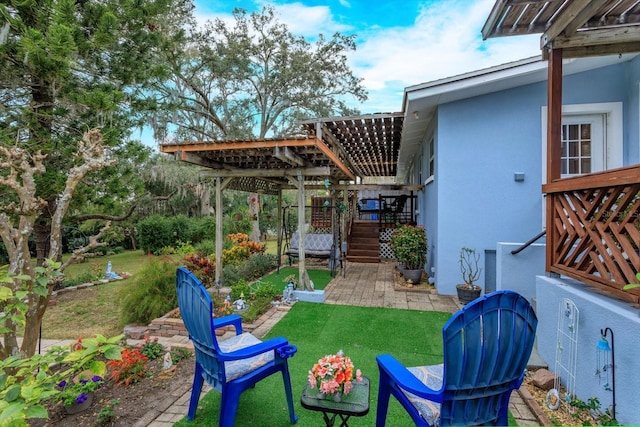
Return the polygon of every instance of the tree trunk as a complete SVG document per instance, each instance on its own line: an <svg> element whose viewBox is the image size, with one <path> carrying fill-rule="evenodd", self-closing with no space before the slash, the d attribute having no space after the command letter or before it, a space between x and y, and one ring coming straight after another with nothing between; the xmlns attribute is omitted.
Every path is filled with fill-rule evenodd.
<svg viewBox="0 0 640 427"><path fill-rule="evenodd" d="M50 222L41 217L38 222L34 226L34 234L36 249L36 255L37 265L40 266L44 265L45 259L49 255L50 246L49 242L50 234L50 228L51 230Z"/></svg>

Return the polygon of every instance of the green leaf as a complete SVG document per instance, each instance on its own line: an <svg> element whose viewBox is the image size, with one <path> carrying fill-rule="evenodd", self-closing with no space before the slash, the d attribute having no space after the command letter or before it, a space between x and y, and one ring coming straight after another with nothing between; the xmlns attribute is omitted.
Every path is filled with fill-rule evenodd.
<svg viewBox="0 0 640 427"><path fill-rule="evenodd" d="M107 371L106 363L102 361L93 360L90 365L89 369L92 374L97 375L104 378L105 375Z"/></svg>
<svg viewBox="0 0 640 427"><path fill-rule="evenodd" d="M12 402L16 400L20 395L21 391L21 387L19 384L15 384L7 390L7 392L5 396L5 400L8 402Z"/></svg>
<svg viewBox="0 0 640 427"><path fill-rule="evenodd" d="M45 407L41 405L36 405L26 409L25 414L26 418L45 418L45 419L49 418L48 415L47 411Z"/></svg>
<svg viewBox="0 0 640 427"><path fill-rule="evenodd" d="M121 347L117 346L113 346L104 352L105 359L106 358L109 360L121 360L122 358L121 353L122 351Z"/></svg>
<svg viewBox="0 0 640 427"><path fill-rule="evenodd" d="M0 415L0 425L4 426L9 424L8 422L13 420L17 418L19 419L24 418L20 415L24 410L26 405L22 402L16 402L9 405Z"/></svg>
<svg viewBox="0 0 640 427"><path fill-rule="evenodd" d="M623 290L629 290L633 289L638 288L640 287L640 284L628 284L623 287Z"/></svg>
<svg viewBox="0 0 640 427"><path fill-rule="evenodd" d="M9 288L5 286L1 286L3 287L0 287L0 300L2 300L10 298L13 296L13 291Z"/></svg>
<svg viewBox="0 0 640 427"><path fill-rule="evenodd" d="M63 363L79 361L83 356L83 353L85 353L81 350L77 350L70 353L62 360Z"/></svg>
<svg viewBox="0 0 640 427"><path fill-rule="evenodd" d="M45 297L48 295L48 291L46 287L47 286L36 286L33 288L33 292L38 295L44 297Z"/></svg>

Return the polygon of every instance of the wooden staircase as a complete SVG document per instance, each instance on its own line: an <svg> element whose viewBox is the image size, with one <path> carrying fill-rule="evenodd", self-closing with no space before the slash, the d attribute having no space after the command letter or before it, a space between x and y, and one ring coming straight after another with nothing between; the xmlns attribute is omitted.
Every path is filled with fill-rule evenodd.
<svg viewBox="0 0 640 427"><path fill-rule="evenodd" d="M352 262L371 263L380 263L379 225L377 221L354 221L352 224L349 244L347 256L347 260Z"/></svg>

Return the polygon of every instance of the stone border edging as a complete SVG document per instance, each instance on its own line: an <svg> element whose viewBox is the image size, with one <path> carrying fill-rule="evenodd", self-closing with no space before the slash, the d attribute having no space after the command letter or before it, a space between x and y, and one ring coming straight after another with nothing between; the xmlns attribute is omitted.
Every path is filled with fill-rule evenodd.
<svg viewBox="0 0 640 427"><path fill-rule="evenodd" d="M542 426L549 426L553 425L535 399L531 394L527 388L527 387L523 385L518 390L518 392L522 398L525 403L529 408L538 421Z"/></svg>

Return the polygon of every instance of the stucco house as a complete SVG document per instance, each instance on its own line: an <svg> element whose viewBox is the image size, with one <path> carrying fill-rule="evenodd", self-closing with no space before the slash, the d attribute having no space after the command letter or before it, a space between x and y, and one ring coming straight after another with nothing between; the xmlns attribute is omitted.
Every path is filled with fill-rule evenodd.
<svg viewBox="0 0 640 427"><path fill-rule="evenodd" d="M545 273L545 238L536 239L547 226L543 187L546 182L547 148L547 91L548 61L536 57L406 88L403 106L405 118L397 175L405 174L407 182L425 185L418 195L418 223L423 224L429 237L429 254L426 267L441 294L456 294L455 285L461 281L458 265L458 254L462 246L474 247L481 255L482 276L479 282L486 290L515 289L535 303L539 319L537 350L552 370L558 361L565 369L567 362L558 357L558 330L561 326L564 298L574 303L580 315L578 323L580 330L575 349L577 362L569 368L575 376L575 392L583 400L596 395L605 408L613 404L613 392L604 389L595 373L598 355L596 350L601 330L608 327L615 332L616 414L619 421L626 424L640 424L640 413L637 409L640 379L637 356L640 352L640 322L637 305L623 301L568 278ZM640 164L639 119L640 55L613 55L563 60L561 171L563 178ZM536 242L523 248L523 244L532 240Z"/></svg>

